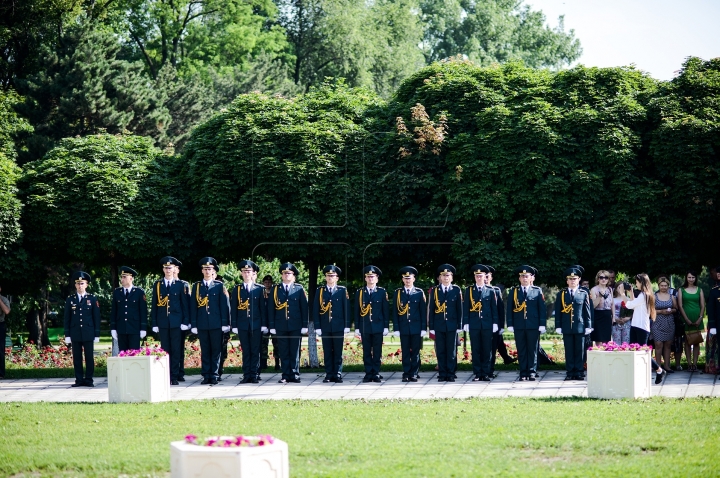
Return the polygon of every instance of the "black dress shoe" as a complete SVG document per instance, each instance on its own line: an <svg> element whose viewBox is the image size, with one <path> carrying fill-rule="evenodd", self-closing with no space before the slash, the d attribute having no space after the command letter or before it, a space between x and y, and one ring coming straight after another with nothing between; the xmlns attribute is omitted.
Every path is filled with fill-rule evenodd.
<svg viewBox="0 0 720 478"><path fill-rule="evenodd" d="M343 378L341 376L337 376L339 377L336 377L335 382L336 383L343 383Z"/></svg>
<svg viewBox="0 0 720 478"><path fill-rule="evenodd" d="M415 377L410 377L409 380L411 382L418 382L418 379Z"/></svg>
<svg viewBox="0 0 720 478"><path fill-rule="evenodd" d="M376 376L372 378L372 382L379 383L381 383L381 378L380 376Z"/></svg>
<svg viewBox="0 0 720 478"><path fill-rule="evenodd" d="M251 382L251 383L256 384L260 383L259 382L259 379L257 378L253 378Z"/></svg>
<svg viewBox="0 0 720 478"><path fill-rule="evenodd" d="M522 376L520 376L518 381L526 381L527 379L526 377Z"/></svg>
<svg viewBox="0 0 720 478"><path fill-rule="evenodd" d="M289 381L289 382L296 383L301 383L301 379L299 378L295 378L290 380Z"/></svg>
<svg viewBox="0 0 720 478"><path fill-rule="evenodd" d="M443 382L447 381L447 379L443 377L438 377L437 381L439 382Z"/></svg>
<svg viewBox="0 0 720 478"><path fill-rule="evenodd" d="M284 378L283 378L279 380L278 383L282 384L286 384L289 382Z"/></svg>
<svg viewBox="0 0 720 478"><path fill-rule="evenodd" d="M329 383L331 381L329 377L325 377L322 382L325 383Z"/></svg>
<svg viewBox="0 0 720 478"><path fill-rule="evenodd" d="M221 377L217 377L217 382L221 382L223 379Z"/></svg>
<svg viewBox="0 0 720 478"><path fill-rule="evenodd" d="M210 380L209 383L212 387L212 385L216 385L218 384L218 380L214 378Z"/></svg>
<svg viewBox="0 0 720 478"><path fill-rule="evenodd" d="M201 382L201 386L202 385L210 384L210 380L208 378L204 378Z"/></svg>
<svg viewBox="0 0 720 478"><path fill-rule="evenodd" d="M472 381L477 382L475 381L480 381L481 379L480 377L476 376L474 376L472 380Z"/></svg>
<svg viewBox="0 0 720 478"><path fill-rule="evenodd" d="M238 383L243 384L250 383L252 382L252 378L248 376L246 376Z"/></svg>
<svg viewBox="0 0 720 478"><path fill-rule="evenodd" d="M445 380L448 382L454 382L456 381L455 377L450 377Z"/></svg>
<svg viewBox="0 0 720 478"><path fill-rule="evenodd" d="M492 381L490 377L486 375L481 378L481 381L488 382Z"/></svg>
<svg viewBox="0 0 720 478"><path fill-rule="evenodd" d="M72 387L80 387L84 385L84 383L75 383L70 386Z"/></svg>
<svg viewBox="0 0 720 478"><path fill-rule="evenodd" d="M362 381L365 383L371 382L372 380L372 378L371 377L366 375L367 376L363 377Z"/></svg>
<svg viewBox="0 0 720 478"><path fill-rule="evenodd" d="M183 377L179 377L178 376L177 381L181 382L185 382L185 378Z"/></svg>
<svg viewBox="0 0 720 478"><path fill-rule="evenodd" d="M172 385L179 385L179 384L178 380L171 380L170 383Z"/></svg>
<svg viewBox="0 0 720 478"><path fill-rule="evenodd" d="M575 377L573 376L566 376L564 380L565 381L575 380Z"/></svg>
<svg viewBox="0 0 720 478"><path fill-rule="evenodd" d="M405 383L409 382L409 378L407 377L403 377L402 380L402 382L407 382Z"/></svg>
<svg viewBox="0 0 720 478"><path fill-rule="evenodd" d="M527 380L532 381L536 381L535 377L531 376L527 378Z"/></svg>

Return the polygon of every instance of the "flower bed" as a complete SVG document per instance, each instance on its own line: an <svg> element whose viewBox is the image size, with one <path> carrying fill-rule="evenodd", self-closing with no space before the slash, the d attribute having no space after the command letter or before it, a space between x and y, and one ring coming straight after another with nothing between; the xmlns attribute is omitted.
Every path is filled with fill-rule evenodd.
<svg viewBox="0 0 720 478"><path fill-rule="evenodd" d="M26 342L20 349L15 350L6 348L6 365L8 369L29 369L52 368L73 368L72 354L70 349L64 342L64 337L61 337L61 345L56 347L50 346L39 348L31 341ZM94 356L95 366L104 368L107 364L107 359L110 354L109 352Z"/></svg>
<svg viewBox="0 0 720 478"><path fill-rule="evenodd" d="M243 478L248 477L256 478L275 477L289 478L288 447L286 443L269 435L251 436L216 436L200 440L194 435L187 435L184 440L171 443L171 478L200 477L214 478L218 476Z"/></svg>
<svg viewBox="0 0 720 478"><path fill-rule="evenodd" d="M148 346L138 349L134 349L122 351L119 352L118 357L130 357L149 356L153 356L158 359L161 357L168 355L169 354L158 345L154 344L152 347Z"/></svg>

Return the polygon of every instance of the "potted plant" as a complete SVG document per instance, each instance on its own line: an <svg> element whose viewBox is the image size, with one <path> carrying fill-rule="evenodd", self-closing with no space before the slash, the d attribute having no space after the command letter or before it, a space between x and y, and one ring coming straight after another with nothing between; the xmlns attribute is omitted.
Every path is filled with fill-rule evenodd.
<svg viewBox="0 0 720 478"><path fill-rule="evenodd" d="M652 347L647 345L608 342L589 349L587 356L588 396L594 398L616 399L621 398L649 398L651 394L651 357Z"/></svg>
<svg viewBox="0 0 720 478"><path fill-rule="evenodd" d="M286 443L269 435L251 436L219 436L200 439L194 435L187 435L184 440L171 442L171 478L200 477L214 478L220 476L224 477L245 478L249 477L258 478L289 478L288 447Z"/></svg>
<svg viewBox="0 0 720 478"><path fill-rule="evenodd" d="M109 402L153 402L168 401L170 397L170 374L168 354L161 347L155 346L119 352L118 357L108 357L107 362L108 386Z"/></svg>

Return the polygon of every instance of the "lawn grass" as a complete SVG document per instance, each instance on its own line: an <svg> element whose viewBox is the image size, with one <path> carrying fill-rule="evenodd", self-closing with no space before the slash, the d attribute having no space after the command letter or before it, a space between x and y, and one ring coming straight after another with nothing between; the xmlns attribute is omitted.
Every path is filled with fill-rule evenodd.
<svg viewBox="0 0 720 478"><path fill-rule="evenodd" d="M639 401L606 401L576 398L522 399L496 399L380 401L241 401L225 400L169 402L158 404L83 404L15 403L0 404L0 471L1 475L86 476L164 476L169 470L169 442L183 438L188 433L199 435L268 433L289 442L291 476L504 476L720 476L720 400L704 398L682 400L661 398Z"/></svg>

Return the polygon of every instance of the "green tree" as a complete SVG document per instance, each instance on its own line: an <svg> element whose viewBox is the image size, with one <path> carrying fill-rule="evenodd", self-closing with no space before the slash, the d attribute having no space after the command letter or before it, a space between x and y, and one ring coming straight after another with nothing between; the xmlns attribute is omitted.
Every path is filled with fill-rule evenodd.
<svg viewBox="0 0 720 478"><path fill-rule="evenodd" d="M165 155L154 148L150 139L131 135L98 134L84 137L64 139L41 160L29 163L25 166L20 184L26 209L23 221L27 247L46 264L66 264L74 260L89 265L107 265L112 267L111 283L117 284L117 267L123 262L156 264L157 258L167 254L182 256L189 255L194 236L193 219L179 178L180 166L176 157Z"/></svg>
<svg viewBox="0 0 720 478"><path fill-rule="evenodd" d="M538 68L545 67L558 68L568 65L581 56L580 42L574 37L573 29L565 33L562 16L557 27L553 29L545 25L545 15L540 11L533 11L529 5L522 5L522 0L491 0L487 1L465 0L419 0L424 24L423 49L427 63L459 55L465 55L471 60L483 66L515 60L522 60L526 65Z"/></svg>
<svg viewBox="0 0 720 478"><path fill-rule="evenodd" d="M718 219L718 207L720 196L720 58L705 61L692 56L685 61L679 74L671 81L665 84L651 104L651 110L654 123L649 145L651 157L662 185L659 206L662 211L663 224L679 232L676 241L666 243L668 248L673 251L671 265L681 274L690 265L697 268L701 263L713 268L720 260L720 255L716 250L717 237L720 233L720 223Z"/></svg>

